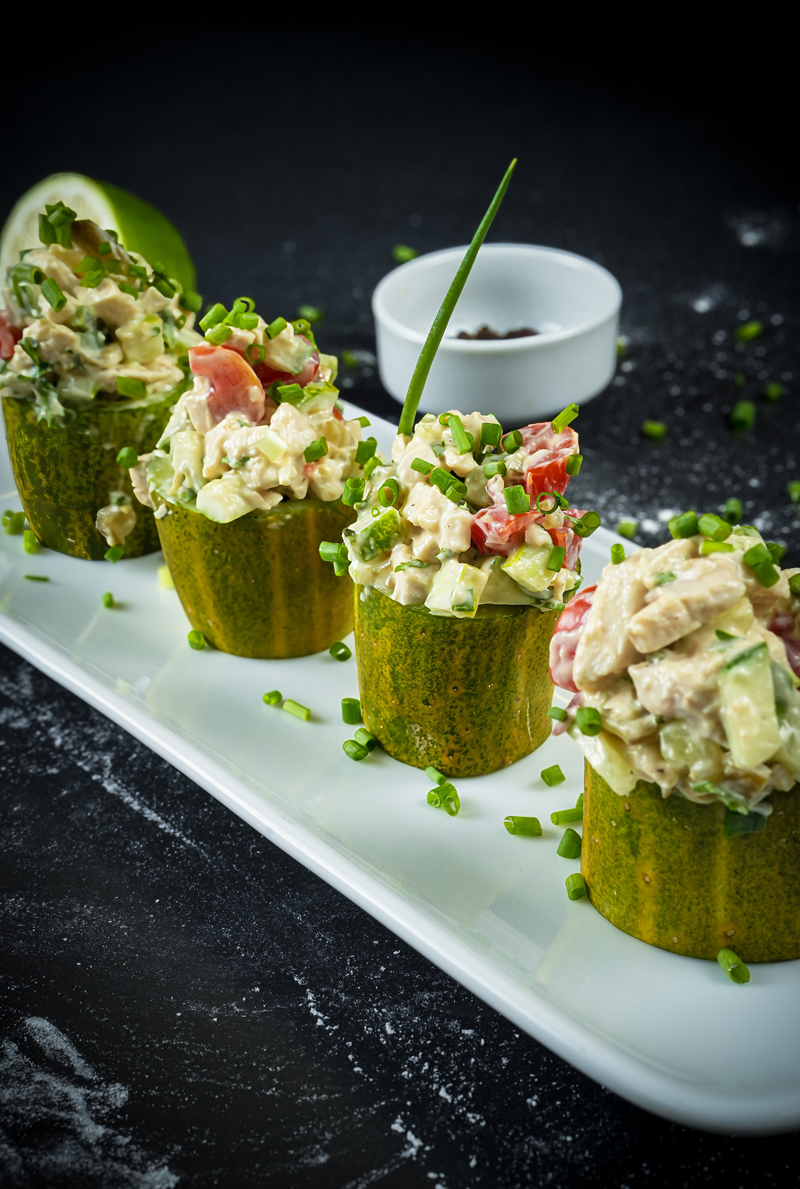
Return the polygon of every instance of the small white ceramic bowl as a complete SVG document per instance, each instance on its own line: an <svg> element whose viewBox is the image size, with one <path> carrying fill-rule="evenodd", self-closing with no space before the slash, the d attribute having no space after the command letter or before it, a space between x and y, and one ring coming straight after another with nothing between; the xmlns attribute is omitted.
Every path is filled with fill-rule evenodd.
<svg viewBox="0 0 800 1189"><path fill-rule="evenodd" d="M438 351L425 386L420 408L437 414L453 408L494 414L510 428L546 418L573 401L583 403L602 391L614 375L621 288L609 271L587 259L559 249L519 244L489 244L482 247ZM378 364L382 383L395 398L402 402L425 338L466 249L456 247L420 257L390 272L378 285L371 300L376 324ZM473 333L486 324L500 333L528 326L541 333L520 339L477 341L456 338L461 329Z"/></svg>

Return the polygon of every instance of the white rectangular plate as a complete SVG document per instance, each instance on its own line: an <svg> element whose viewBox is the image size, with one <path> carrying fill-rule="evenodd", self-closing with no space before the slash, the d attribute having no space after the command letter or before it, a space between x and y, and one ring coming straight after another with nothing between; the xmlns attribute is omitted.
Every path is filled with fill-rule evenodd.
<svg viewBox="0 0 800 1189"><path fill-rule="evenodd" d="M756 966L748 986L732 984L713 963L683 958L645 945L610 926L585 900L572 903L565 894L564 877L578 867L555 854L560 831L548 824L551 811L573 805L582 787L582 757L568 738L551 739L531 757L489 777L458 781L462 810L456 819L426 806L427 778L378 751L359 764L347 758L340 745L353 732L341 722L340 699L358 694L355 661L338 662L326 654L286 661L254 661L187 647L187 623L175 593L158 588L159 555L117 564L83 562L53 553L23 554L21 538L0 535L0 639L137 737L265 835L522 1028L590 1076L648 1110L689 1125L716 1131L757 1134L790 1130L800 1126L800 1030L794 1025L800 994L800 962ZM615 538L601 529L584 543L585 581L595 580ZM262 703L261 695L274 687L313 709L306 723ZM538 815L544 826L543 838L512 838L502 826L506 814ZM7 458L2 450L0 489L3 507L16 506ZM558 762L567 782L549 790L539 772ZM395 428L373 417L373 431L388 450ZM99 601L108 588L121 605L110 612ZM48 583L26 581L24 573L46 574Z"/></svg>

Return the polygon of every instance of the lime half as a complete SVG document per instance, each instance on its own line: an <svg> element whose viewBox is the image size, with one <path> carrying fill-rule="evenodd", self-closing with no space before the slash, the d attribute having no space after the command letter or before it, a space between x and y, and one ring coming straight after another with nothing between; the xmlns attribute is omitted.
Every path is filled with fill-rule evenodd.
<svg viewBox="0 0 800 1189"><path fill-rule="evenodd" d="M78 219L91 219L104 229L115 231L124 246L143 257L151 266L157 261L164 265L168 275L180 282L184 289L193 289L195 284L195 269L182 238L171 222L147 202L111 184L97 181L78 173L57 173L40 181L18 200L11 212L0 235L0 277L4 277L6 268L19 260L19 251L39 246L38 215L43 212L47 203L53 204L60 200L77 212Z"/></svg>

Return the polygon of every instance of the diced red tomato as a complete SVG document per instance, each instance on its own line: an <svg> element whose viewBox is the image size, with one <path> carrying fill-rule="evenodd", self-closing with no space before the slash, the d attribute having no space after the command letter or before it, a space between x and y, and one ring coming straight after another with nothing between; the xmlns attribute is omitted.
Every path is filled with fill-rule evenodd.
<svg viewBox="0 0 800 1189"><path fill-rule="evenodd" d="M495 502L491 507L482 509L474 516L472 528L472 540L480 552L501 554L508 556L524 542L524 534L529 525L542 520L542 514L536 511L514 514L509 513L502 493L494 496Z"/></svg>
<svg viewBox="0 0 800 1189"><path fill-rule="evenodd" d="M240 413L246 416L254 423L262 422L266 412L265 394L261 383L251 367L238 352L209 344L202 344L189 350L190 367L194 375L206 377L212 387L207 401L210 414L218 425L229 413Z"/></svg>
<svg viewBox="0 0 800 1189"><path fill-rule="evenodd" d="M22 331L9 323L5 314L0 310L0 359L9 360L13 355L16 344L22 336Z"/></svg>
<svg viewBox="0 0 800 1189"><path fill-rule="evenodd" d="M578 435L568 426L559 434L554 434L550 422L530 424L522 430L523 445L530 456L525 469L525 488L533 500L544 491L556 491L563 494L571 479L566 470L567 461L570 455L578 453Z"/></svg>
<svg viewBox="0 0 800 1189"><path fill-rule="evenodd" d="M573 673L574 661L581 630L591 609L596 583L576 595L566 606L557 623L550 645L550 675L555 685L578 694L578 687L574 684Z"/></svg>

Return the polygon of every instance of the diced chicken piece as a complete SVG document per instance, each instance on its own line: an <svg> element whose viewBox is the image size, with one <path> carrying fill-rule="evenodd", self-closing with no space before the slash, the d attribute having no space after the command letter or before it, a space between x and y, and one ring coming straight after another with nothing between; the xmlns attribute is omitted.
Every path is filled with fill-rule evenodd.
<svg viewBox="0 0 800 1189"><path fill-rule="evenodd" d="M738 564L728 560L727 554L717 554L706 558L694 559L684 571L676 570L676 581L654 587L645 597L646 606L635 614L629 622L627 633L632 646L641 654L649 654L663 649L733 607L746 593Z"/></svg>
<svg viewBox="0 0 800 1189"><path fill-rule="evenodd" d="M652 564L652 550L640 550L622 564L605 566L595 594L591 610L584 625L576 648L573 677L576 687L590 693L598 692L609 675L623 672L630 665L642 658L627 636L626 624L643 605L646 593L645 578Z"/></svg>
<svg viewBox="0 0 800 1189"><path fill-rule="evenodd" d="M31 337L35 336L39 353L43 359L65 371L74 367L78 355L80 343L79 336L67 326L57 324L45 318L35 324L35 331L32 330ZM25 356L29 364L30 359Z"/></svg>
<svg viewBox="0 0 800 1189"><path fill-rule="evenodd" d="M122 292L115 281L110 277L106 277L95 289L86 289L83 304L87 306L95 316L101 319L110 327L117 327L137 317L138 311L138 302L132 295Z"/></svg>
<svg viewBox="0 0 800 1189"><path fill-rule="evenodd" d="M646 662L632 665L629 669L638 700L648 712L662 719L681 718L700 733L725 743L725 736L720 724L719 710L718 671L726 658L723 651L704 649L691 656L670 653L657 663Z"/></svg>
<svg viewBox="0 0 800 1189"><path fill-rule="evenodd" d="M386 589L393 599L403 605L418 605L424 603L430 589L433 577L439 567L429 565L422 567L409 565L414 559L411 548L406 544L400 544L393 549L391 557L391 571L385 578ZM396 566L405 565L404 569L397 571Z"/></svg>
<svg viewBox="0 0 800 1189"><path fill-rule="evenodd" d="M604 728L627 742L636 742L655 734L658 728L655 717L638 702L632 681L617 676L605 695L586 695L585 705L595 705L601 710Z"/></svg>
<svg viewBox="0 0 800 1189"><path fill-rule="evenodd" d="M460 508L446 497L438 488L419 484L412 489L404 508L403 516L411 524L437 535L440 550L448 550L455 554L462 552L470 547L471 540L472 516L468 509Z"/></svg>

